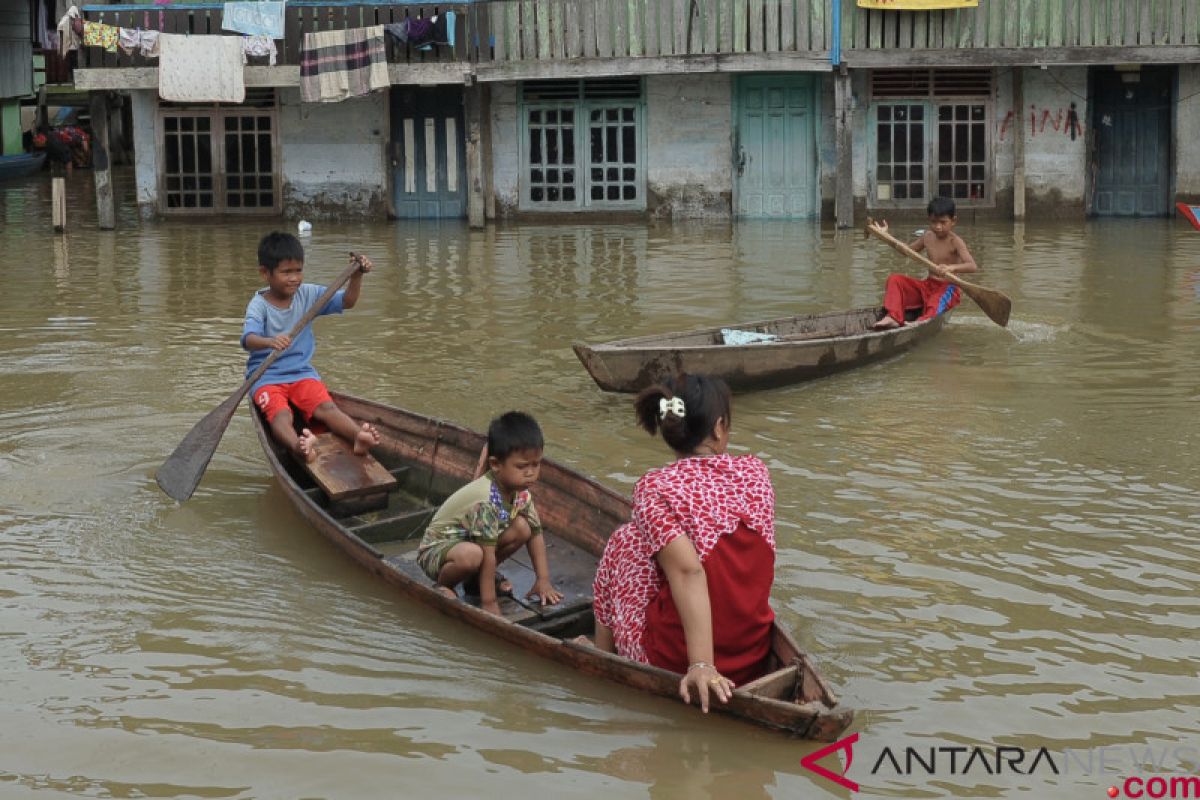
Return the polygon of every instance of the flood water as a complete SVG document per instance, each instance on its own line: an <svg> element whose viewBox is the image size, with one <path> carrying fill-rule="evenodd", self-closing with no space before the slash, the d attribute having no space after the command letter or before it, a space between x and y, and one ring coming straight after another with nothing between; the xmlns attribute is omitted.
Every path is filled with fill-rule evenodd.
<svg viewBox="0 0 1200 800"><path fill-rule="evenodd" d="M241 384L244 355L237 346L244 306L259 284L254 257L259 236L296 220L141 222L126 200L115 232L97 232L89 172L70 178L70 231L51 232L48 177L0 185L0 797L381 798L420 796L730 798L850 797L850 792L800 765L814 745L573 673L422 609L368 576L296 515L270 475L244 409L233 420L195 497L181 505L159 493L153 473L193 424ZM966 300L936 338L900 358L812 383L736 397L732 446L769 463L778 497L777 611L858 717L851 778L865 797L1098 797L1130 776L1200 774L1200 372L1200 234L1179 220L983 223L964 215L958 228L986 270L974 278L1013 297L1013 322L1002 330ZM331 281L353 248L376 261L357 309L318 322L316 364L332 387L481 429L493 414L516 407L533 413L545 428L549 455L627 494L640 473L667 460L664 446L634 428L630 397L598 391L569 348L572 343L875 303L888 271L911 269L881 243L814 223L505 225L472 232L462 223L322 223L307 237L307 280ZM900 775L884 755L953 747L999 748L1047 749L1059 766L1025 775L948 762ZM131 197L129 175L117 175L122 198ZM919 225L893 224L903 239Z"/></svg>

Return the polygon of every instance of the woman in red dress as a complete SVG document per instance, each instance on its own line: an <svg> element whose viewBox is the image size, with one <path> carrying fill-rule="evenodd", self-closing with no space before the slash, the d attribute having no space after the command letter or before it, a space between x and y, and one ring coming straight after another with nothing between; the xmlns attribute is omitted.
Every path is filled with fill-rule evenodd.
<svg viewBox="0 0 1200 800"><path fill-rule="evenodd" d="M652 435L659 433L675 454L674 462L646 473L634 486L632 520L613 533L606 546L594 580L596 647L682 674L680 696L689 703L694 691L707 712L710 691L727 703L735 686L763 675L770 649L773 612L768 602L774 575L774 494L765 463L753 455L731 456L727 452L731 419L731 397L723 381L699 375L682 375L642 391L634 402L638 423Z"/></svg>

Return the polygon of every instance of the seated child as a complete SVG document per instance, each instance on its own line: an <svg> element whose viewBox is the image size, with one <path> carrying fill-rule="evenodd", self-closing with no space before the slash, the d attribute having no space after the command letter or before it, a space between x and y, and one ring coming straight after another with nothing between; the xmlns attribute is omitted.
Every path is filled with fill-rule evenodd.
<svg viewBox="0 0 1200 800"><path fill-rule="evenodd" d="M559 602L563 595L551 584L542 528L529 489L538 479L544 446L542 430L530 415L512 410L491 421L488 431L486 461L490 471L453 493L437 511L424 534L418 552L418 563L445 597L458 598L454 587L463 582L469 594L477 583L482 609L500 616L497 593L511 594L513 587L496 567L523 546L527 547L537 580L525 597L539 596L542 606Z"/></svg>
<svg viewBox="0 0 1200 800"><path fill-rule="evenodd" d="M926 251L928 259L940 268L940 272L932 271L924 280L901 274L890 274L886 283L883 304L884 315L872 326L876 331L902 326L906 323L906 312L910 310L916 312L918 320L925 320L953 308L961 301L961 290L946 278L945 273L970 273L979 270L966 244L953 230L957 222L956 206L953 200L945 197L935 197L927 206L929 228L908 246L916 252ZM885 220L879 226L886 231L888 226Z"/></svg>
<svg viewBox="0 0 1200 800"><path fill-rule="evenodd" d="M373 424L356 422L336 406L311 362L316 345L311 323L292 340L287 334L319 299L327 287L303 282L304 250L298 239L289 233L273 232L261 239L258 250L259 272L268 285L253 296L247 307L241 343L250 353L246 367L247 379L274 350L283 351L250 390L255 403L266 419L274 437L300 459L309 463L316 458L315 445L316 437L309 426L297 434L294 425L292 407L300 411L306 424L320 423L336 435L350 442L354 453L362 456L381 440ZM359 297L363 275L374 266L366 256L355 256L360 268L350 279L347 288L336 292L320 314L335 314L355 306Z"/></svg>

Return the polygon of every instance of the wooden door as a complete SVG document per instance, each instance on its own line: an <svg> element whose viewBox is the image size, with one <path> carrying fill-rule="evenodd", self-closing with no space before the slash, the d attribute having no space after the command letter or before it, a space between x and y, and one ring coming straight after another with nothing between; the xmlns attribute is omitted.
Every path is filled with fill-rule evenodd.
<svg viewBox="0 0 1200 800"><path fill-rule="evenodd" d="M809 217L819 215L818 169L814 80L805 75L787 76L756 75L738 78L735 93L734 172L735 214L741 217L772 218Z"/></svg>
<svg viewBox="0 0 1200 800"><path fill-rule="evenodd" d="M1092 194L1091 213L1101 216L1165 216L1171 213L1170 195L1171 181L1171 123L1173 68L1144 66L1138 71L1118 71L1106 68L1093 70L1092 136Z"/></svg>
<svg viewBox="0 0 1200 800"><path fill-rule="evenodd" d="M393 87L391 94L391 160L394 210L397 218L460 218L466 215L465 143L462 87L440 86L435 88Z"/></svg>

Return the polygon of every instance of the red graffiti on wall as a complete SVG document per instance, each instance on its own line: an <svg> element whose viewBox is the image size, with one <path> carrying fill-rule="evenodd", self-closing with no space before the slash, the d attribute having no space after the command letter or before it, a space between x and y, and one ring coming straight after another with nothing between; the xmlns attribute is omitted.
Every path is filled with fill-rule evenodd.
<svg viewBox="0 0 1200 800"><path fill-rule="evenodd" d="M1044 107L1040 109L1036 105L1031 105L1028 119L1030 139L1046 132L1047 125L1054 131L1068 136L1073 140L1083 135L1084 129L1076 111L1075 103L1071 103L1068 109L1060 108L1055 111ZM1014 123L1015 111L1009 110L1001 123L999 133L999 140L1003 143Z"/></svg>

